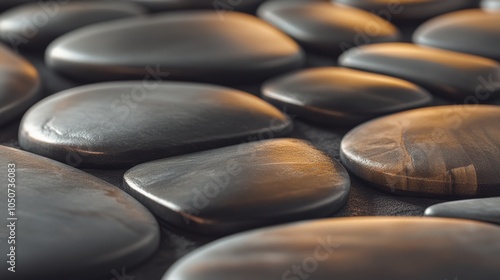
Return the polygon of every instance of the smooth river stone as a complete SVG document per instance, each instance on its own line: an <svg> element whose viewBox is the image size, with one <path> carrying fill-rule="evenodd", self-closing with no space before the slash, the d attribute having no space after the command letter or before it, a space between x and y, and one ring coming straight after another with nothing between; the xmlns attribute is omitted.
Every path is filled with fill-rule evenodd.
<svg viewBox="0 0 500 280"><path fill-rule="evenodd" d="M499 10L500 8L500 0L482 0L481 3L481 7L484 9L490 10L488 9Z"/></svg>
<svg viewBox="0 0 500 280"><path fill-rule="evenodd" d="M476 7L479 0L396 0L332 0L334 3L346 5L369 11L391 21L416 21L428 19L439 15L458 10Z"/></svg>
<svg viewBox="0 0 500 280"><path fill-rule="evenodd" d="M174 10L187 9L212 9L220 12L221 16L223 16L225 11L249 11L256 10L254 9L265 0L195 0L129 0L129 1L138 3L146 7L150 10L155 12L162 11Z"/></svg>
<svg viewBox="0 0 500 280"><path fill-rule="evenodd" d="M346 202L350 187L350 181L348 173L341 165L324 154L305 141L293 139L279 139L248 143L166 159L140 165L128 171L124 177L124 188L160 218L177 227L203 234L218 235L231 233L255 227L276 223L322 217L332 214L341 208Z"/></svg>
<svg viewBox="0 0 500 280"><path fill-rule="evenodd" d="M21 146L26 150L70 164L69 161L88 166L115 167L130 166L144 162L176 155L240 143L249 139L282 136L291 130L292 124L288 118L274 107L251 94L223 87L204 84L171 82L155 83L151 81L144 82L110 82L73 88L47 98L32 107L24 117L20 127L19 140Z"/></svg>
<svg viewBox="0 0 500 280"><path fill-rule="evenodd" d="M388 76L344 68L332 67L324 67L305 70L274 79L264 84L262 91L263 98L284 111L308 120L329 125L342 126L352 126L382 115L424 106L429 104L432 100L432 96L421 88L409 82Z"/></svg>
<svg viewBox="0 0 500 280"><path fill-rule="evenodd" d="M497 277L499 269L500 241L500 227L477 222L452 219L412 217L411 218L389 217L369 217L365 218L341 218L297 223L252 231L227 237L209 244L189 254L173 265L162 280L251 280L255 279L264 280L285 279L289 280L308 279L321 280L402 279L411 280L434 279L462 279L491 280Z"/></svg>
<svg viewBox="0 0 500 280"><path fill-rule="evenodd" d="M399 32L395 26L379 17L368 12L361 10L348 7L336 6L328 3L316 2L270 1L261 5L258 10L258 16L280 29L300 43L305 48L322 54L335 56L352 47L365 44L374 43L398 41L400 36ZM377 32L372 32L373 29L377 29Z"/></svg>
<svg viewBox="0 0 500 280"><path fill-rule="evenodd" d="M500 65L495 61L490 59L472 55L410 44L404 43L387 43L363 46L349 50L338 59L341 66L393 76L418 84L432 93L465 103L470 104L481 102L488 102L500 96Z"/></svg>
<svg viewBox="0 0 500 280"><path fill-rule="evenodd" d="M0 39L14 47L37 49L43 50L51 41L64 34L84 26L95 23L113 20L127 17L143 15L144 11L143 8L137 5L129 3L103 2L91 1L89 2L76 2L61 4L55 9L47 10L44 6L39 3L34 3L21 6L1 14L0 19Z"/></svg>
<svg viewBox="0 0 500 280"><path fill-rule="evenodd" d="M66 279L77 276L87 276L91 279L98 275L111 277L111 270L121 271L122 267L130 267L143 261L155 251L159 244L159 227L153 216L138 202L121 190L88 174L55 161L8 147L0 146L0 164L3 170L1 179L4 185L0 190L0 206L3 210L0 215L5 224L0 229L0 242L2 269L0 273L0 279ZM15 164L15 189L16 198L15 217L18 221L8 221L8 206L8 191L8 168L11 163ZM10 251L10 246L15 246L16 266L16 273L8 272L7 255ZM5 225L15 222L15 244L7 244L7 238L11 236L10 229ZM57 257L57 265L53 264Z"/></svg>
<svg viewBox="0 0 500 280"><path fill-rule="evenodd" d="M487 11L479 9L472 9L447 14L430 20L419 27L413 35L413 42L423 45L482 56L497 60L500 60L500 11Z"/></svg>
<svg viewBox="0 0 500 280"><path fill-rule="evenodd" d="M41 81L37 70L29 62L15 54L9 49L0 44L0 126L5 124L22 114L27 109L40 98Z"/></svg>
<svg viewBox="0 0 500 280"><path fill-rule="evenodd" d="M187 11L185 12L167 13L145 18L127 19L93 25L67 34L55 40L47 49L46 58L48 65L62 73L77 79L90 81L128 79L141 79L152 75L160 79L206 81L230 84L260 80L287 71L296 69L303 64L304 54L298 45L284 34L254 16L233 12L226 12L222 21L216 11Z"/></svg>
<svg viewBox="0 0 500 280"><path fill-rule="evenodd" d="M500 225L500 200L499 196L494 198L489 198L465 200L449 202L434 205L426 209L425 214L426 216L443 217L457 218L474 220L498 224Z"/></svg>
<svg viewBox="0 0 500 280"><path fill-rule="evenodd" d="M476 105L456 105L425 108L404 112L377 119L359 126L348 133L342 140L340 155L345 166L357 176L380 187L384 190L399 194L406 194L414 196L450 196L467 197L500 195L500 141L500 106Z"/></svg>

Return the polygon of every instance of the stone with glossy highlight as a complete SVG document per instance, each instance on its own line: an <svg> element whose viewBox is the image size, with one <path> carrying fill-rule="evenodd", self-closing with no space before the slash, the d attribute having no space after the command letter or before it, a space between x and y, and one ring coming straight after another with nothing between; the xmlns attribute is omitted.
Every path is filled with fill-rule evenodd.
<svg viewBox="0 0 500 280"><path fill-rule="evenodd" d="M425 90L409 82L388 76L338 67L325 67L309 69L286 75L272 80L265 83L262 89L263 98L276 106L280 109L308 120L334 126L352 126L376 117L401 111L429 105L433 97Z"/></svg>
<svg viewBox="0 0 500 280"><path fill-rule="evenodd" d="M46 59L48 65L60 72L79 80L93 81L133 79L142 79L152 76L159 79L184 80L233 84L261 80L300 67L304 59L303 52L295 42L272 26L253 16L235 12L226 12L222 21L216 11L182 11L184 12L167 13L141 18L119 20L107 23L96 24L67 34L57 39L47 48Z"/></svg>
<svg viewBox="0 0 500 280"><path fill-rule="evenodd" d="M0 258L3 268L0 272L0 279L72 279L76 276L88 279L95 279L99 277L112 277L111 270L125 267L129 268L142 262L156 250L159 244L160 234L158 225L153 216L141 204L119 189L88 174L55 161L16 149L0 146L0 165L5 170L0 177L4 184L0 191L0 208L5 209L0 216L6 224L0 228L0 249L5 252ZM16 246L16 273L8 272L7 256L10 246ZM7 221L8 215L8 197L15 199L15 221ZM7 226L8 222L16 222L15 235L16 243L7 243L7 236L11 235L10 230ZM14 178L15 187L8 188L8 178ZM8 175L8 168L14 169L15 177ZM57 256L57 266L53 261ZM8 164L15 164L14 168Z"/></svg>
<svg viewBox="0 0 500 280"><path fill-rule="evenodd" d="M419 44L439 48L486 57L500 61L500 11L487 11L479 9L471 9L447 14L431 19L419 27L413 35L413 41Z"/></svg>
<svg viewBox="0 0 500 280"><path fill-rule="evenodd" d="M492 223L500 225L500 200L499 196L494 198L473 199L467 200L448 202L434 205L426 209L425 216L440 217L459 218Z"/></svg>
<svg viewBox="0 0 500 280"><path fill-rule="evenodd" d="M352 47L372 43L391 42L400 40L400 35L398 29L389 22L377 16L365 11L353 8L333 5L328 3L318 2L283 1L270 1L261 5L258 10L258 15L265 20L283 31L309 50L328 55L335 56Z"/></svg>
<svg viewBox="0 0 500 280"><path fill-rule="evenodd" d="M346 52L338 59L341 66L388 75L407 80L421 86L431 92L467 104L492 101L500 96L500 65L495 61L490 59L472 55L410 44L404 43L386 43L362 46L352 49Z"/></svg>
<svg viewBox="0 0 500 280"><path fill-rule="evenodd" d="M366 218L341 218L297 223L252 231L217 240L189 254L174 264L164 276L163 280L238 280L313 279L321 280L402 279L411 280L434 279L463 279L490 280L495 278L498 273L500 249L500 227L477 222L452 219L431 218L370 217Z"/></svg>
<svg viewBox="0 0 500 280"><path fill-rule="evenodd" d="M339 210L346 202L350 186L349 176L343 167L305 141L293 139L276 139L243 144L146 163L133 168L124 175L124 188L164 221L177 227L207 235L215 235L226 234L260 226L296 220L323 217Z"/></svg>
<svg viewBox="0 0 500 280"><path fill-rule="evenodd" d="M460 106L445 106L424 108L404 112L380 118L361 125L350 131L342 140L340 154L343 164L354 174L386 191L405 195L435 197L461 197L500 196L500 141L500 107L485 105L462 105Z"/></svg>
<svg viewBox="0 0 500 280"><path fill-rule="evenodd" d="M113 167L131 166L140 163L171 156L240 143L254 137L279 137L290 131L292 123L286 116L269 104L254 96L244 92L224 87L205 84L170 82L156 83L152 80L142 82L113 82L89 85L70 89L44 99L29 110L24 117L20 127L19 140L22 147L29 151L64 162L88 166Z"/></svg>

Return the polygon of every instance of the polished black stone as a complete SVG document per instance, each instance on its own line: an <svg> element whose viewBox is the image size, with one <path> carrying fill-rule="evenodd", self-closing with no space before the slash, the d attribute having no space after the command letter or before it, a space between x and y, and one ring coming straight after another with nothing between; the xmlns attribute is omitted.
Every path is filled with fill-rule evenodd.
<svg viewBox="0 0 500 280"><path fill-rule="evenodd" d="M397 1L391 0L331 0L332 2L346 5L366 10L371 12L391 21L419 21L434 17L443 14L462 9L472 8L477 6L479 0L401 0Z"/></svg>
<svg viewBox="0 0 500 280"><path fill-rule="evenodd" d="M216 11L186 11L184 12L168 13L137 19L127 19L93 25L62 36L53 42L47 49L46 58L48 65L60 72L76 79L91 81L129 79L142 79L153 71L155 75L165 79L207 81L228 84L261 80L280 73L301 67L303 60L303 54L299 46L285 35L266 23L255 17L241 13L231 12L224 13L224 19L220 19Z"/></svg>
<svg viewBox="0 0 500 280"><path fill-rule="evenodd" d="M327 55L335 56L354 46L374 43L398 41L400 36L399 32L395 26L379 17L368 12L361 10L348 7L334 5L329 3L319 2L287 1L270 1L261 5L258 10L258 15L262 18L288 34L307 49Z"/></svg>
<svg viewBox="0 0 500 280"><path fill-rule="evenodd" d="M415 196L447 197L454 196L461 197L500 196L500 141L500 106L480 105L458 105L456 106L443 106L418 109L383 117L361 125L349 132L343 139L341 145L341 160L348 169L361 178L378 186L384 190L399 194Z"/></svg>
<svg viewBox="0 0 500 280"><path fill-rule="evenodd" d="M181 228L207 235L215 235L232 233L254 227L283 222L322 217L332 214L341 208L346 202L350 186L349 176L343 167L305 141L292 139L278 139L248 143L166 159L140 165L128 171L124 177L124 188L158 216L167 222Z"/></svg>
<svg viewBox="0 0 500 280"><path fill-rule="evenodd" d="M19 116L40 98L41 81L38 72L30 63L14 53L9 49L0 44L0 126L4 125Z"/></svg>
<svg viewBox="0 0 500 280"><path fill-rule="evenodd" d="M263 85L262 92L263 98L284 111L308 120L334 126L351 126L382 115L424 106L429 104L432 100L432 96L421 88L409 82L388 76L338 67L326 67L322 68L313 68L286 75L272 80Z"/></svg>
<svg viewBox="0 0 500 280"><path fill-rule="evenodd" d="M93 279L98 276L108 276L112 278L112 270L121 271L122 267L131 267L143 261L153 253L159 244L159 229L156 220L141 204L119 189L103 181L85 173L62 164L39 156L0 145L0 165L3 171L0 177L3 183L0 193L0 206L3 210L0 215L5 224L0 229L0 243L2 268L0 272L0 279L70 279L78 278ZM8 270L11 251L11 246L15 246L15 274ZM7 208L13 206L13 216ZM8 218L17 218L17 220L8 220ZM10 243L6 240L16 240Z"/></svg>
<svg viewBox="0 0 500 280"><path fill-rule="evenodd" d="M143 5L152 11L156 12L161 11L175 10L186 9L212 9L218 11L222 17L226 11L250 11L255 10L256 7L265 0L209 0L211 1L203 0L128 0Z"/></svg>
<svg viewBox="0 0 500 280"><path fill-rule="evenodd" d="M493 198L474 199L448 202L434 205L426 209L425 214L426 216L441 217L445 217L467 219L498 224L500 225L500 198L497 197Z"/></svg>
<svg viewBox="0 0 500 280"><path fill-rule="evenodd" d="M363 46L345 52L339 59L339 64L343 66L392 76L407 80L422 86L431 92L463 103L472 104L482 102L489 102L500 96L500 65L494 60L472 55L410 44L404 43L386 43Z"/></svg>
<svg viewBox="0 0 500 280"><path fill-rule="evenodd" d="M432 19L425 23L416 30L413 36L413 41L418 44L460 52L468 53L493 59L500 60L500 11L475 9L471 9L447 14Z"/></svg>
<svg viewBox="0 0 500 280"><path fill-rule="evenodd" d="M52 41L58 37L64 34L84 26L96 23L134 16L142 15L144 11L142 7L129 3L125 3L89 1L87 2L73 2L61 4L51 9L47 9L44 4L34 3L23 5L10 10L0 15L0 39L14 48L26 48L42 50Z"/></svg>
<svg viewBox="0 0 500 280"><path fill-rule="evenodd" d="M20 145L26 150L70 164L77 164L107 167L128 166L160 158L228 145L241 143L251 138L278 137L290 131L292 123L288 118L272 106L252 95L240 91L214 85L146 80L142 82L114 82L90 85L71 89L49 97L38 103L25 115L21 124L19 137Z"/></svg>
<svg viewBox="0 0 500 280"><path fill-rule="evenodd" d="M216 241L191 253L174 264L162 280L240 280L311 279L320 280L343 279L355 280L368 279L404 279L411 280L434 279L464 279L491 280L497 277L499 269L500 241L500 227L478 222L436 218L367 217L369 218L352 218L330 219L267 228L236 235Z"/></svg>

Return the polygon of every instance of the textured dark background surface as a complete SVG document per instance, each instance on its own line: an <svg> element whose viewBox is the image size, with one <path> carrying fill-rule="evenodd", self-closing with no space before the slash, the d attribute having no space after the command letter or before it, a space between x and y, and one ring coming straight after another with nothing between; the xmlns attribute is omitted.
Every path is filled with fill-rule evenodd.
<svg viewBox="0 0 500 280"><path fill-rule="evenodd" d="M384 193L379 191L351 175L352 184L350 196L346 206L333 216L335 217L358 216L421 216L427 207L436 203L442 202L442 200L396 196L389 193ZM133 268L118 268L103 279L151 280L159 279L173 262L192 250L216 238L213 237L202 236L180 231L172 228L162 223L162 242L158 251L148 260L140 266ZM325 127L300 121L291 116L294 120L294 130L290 137L308 140L331 157L339 161L339 148L342 137L350 128L341 129ZM41 74L44 85L44 95L46 96L78 85L77 83L70 81L46 68L43 62L43 54L22 54L35 65ZM19 120L6 126L0 128L0 144L18 148L17 136ZM122 181L122 176L125 170L84 170L120 188ZM316 66L335 65L335 59L309 55L307 66ZM255 94L259 94L259 85L241 86L240 88ZM409 39L413 26L404 27L406 40ZM447 104L444 100L436 99L435 104ZM495 103L500 104L497 100Z"/></svg>

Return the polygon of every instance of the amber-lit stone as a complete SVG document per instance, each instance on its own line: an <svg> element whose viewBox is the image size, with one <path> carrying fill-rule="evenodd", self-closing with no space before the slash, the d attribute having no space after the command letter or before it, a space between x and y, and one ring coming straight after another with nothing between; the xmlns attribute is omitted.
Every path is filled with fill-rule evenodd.
<svg viewBox="0 0 500 280"><path fill-rule="evenodd" d="M343 126L355 125L378 116L428 105L432 100L431 95L421 88L409 82L388 76L338 67L326 67L305 70L274 79L266 83L263 87L262 93L264 98L282 110L309 120L330 125Z"/></svg>
<svg viewBox="0 0 500 280"><path fill-rule="evenodd" d="M472 55L410 44L404 43L387 43L363 46L347 51L339 58L339 64L343 66L392 76L407 80L417 84L436 94L465 103L488 102L500 96L500 65L495 61L490 59Z"/></svg>
<svg viewBox="0 0 500 280"><path fill-rule="evenodd" d="M178 227L204 234L226 234L259 226L282 222L321 217L334 213L345 204L349 192L350 182L347 172L342 166L304 141L292 139L277 139L243 144L142 164L128 171L124 177L124 187L155 214L166 221Z"/></svg>
<svg viewBox="0 0 500 280"><path fill-rule="evenodd" d="M448 202L431 206L425 212L425 216L444 217L457 218L475 220L498 224L500 225L500 198L496 197L492 198L475 199L458 201Z"/></svg>
<svg viewBox="0 0 500 280"><path fill-rule="evenodd" d="M282 1L270 1L261 5L258 10L258 15L262 18L288 34L307 49L328 55L337 55L346 50L354 46L372 43L398 41L400 36L397 28L390 23L377 16L362 10L320 2Z"/></svg>
<svg viewBox="0 0 500 280"><path fill-rule="evenodd" d="M481 6L483 9L487 9L500 10L500 0L482 0L481 2Z"/></svg>
<svg viewBox="0 0 500 280"><path fill-rule="evenodd" d="M341 145L341 159L345 166L356 175L388 191L418 196L491 196L500 195L500 141L500 107L483 105L459 105L424 108L400 113L377 119L359 126L347 134L343 139Z"/></svg>
<svg viewBox="0 0 500 280"><path fill-rule="evenodd" d="M303 61L303 54L299 46L287 36L256 17L236 12L226 12L222 21L216 11L188 11L184 12L168 13L145 18L127 19L93 25L70 33L57 39L48 47L46 58L48 64L62 73L81 80L143 79L151 76L160 79L209 81L227 84L260 80L299 67Z"/></svg>
<svg viewBox="0 0 500 280"><path fill-rule="evenodd" d="M154 217L138 202L121 190L88 174L55 161L8 147L0 146L0 165L4 170L0 177L4 184L0 191L0 207L5 210L0 213L0 217L5 223L0 229L1 242L0 247L5 253L0 258L4 269L0 270L0 278L13 280L40 279L74 279L75 275L84 279L103 279L96 276L108 276L113 269L118 270L122 267L130 267L143 261L155 251L159 244L160 234L158 225ZM14 259L15 273L7 270L10 250L10 246L15 246ZM54 266L52 256L57 256L58 264ZM15 208L13 217L7 208ZM8 218L17 218L17 220L8 220ZM8 227L13 222L15 227ZM15 240L15 243L10 242L6 240Z"/></svg>
<svg viewBox="0 0 500 280"><path fill-rule="evenodd" d="M27 109L39 98L41 83L39 75L37 71L29 62L18 56L4 46L0 45L0 126L23 114L22 113Z"/></svg>
<svg viewBox="0 0 500 280"><path fill-rule="evenodd" d="M225 11L234 11L232 10L241 11L251 11L255 9L258 5L265 0L209 0L211 1L203 0L129 0L129 1L138 3L145 6L152 11L166 11L170 10L191 9L212 9L218 11L223 18Z"/></svg>
<svg viewBox="0 0 500 280"><path fill-rule="evenodd" d="M428 19L439 15L461 9L477 7L477 0L400 0L396 1L392 0L331 0L332 2L351 6L372 12L384 18L385 19L397 21L411 21Z"/></svg>
<svg viewBox="0 0 500 280"><path fill-rule="evenodd" d="M118 3L107 2L89 1L87 2L73 2L61 4L49 10L43 4L35 3L23 5L4 13L0 17L0 39L15 48L28 48L32 49L37 48L42 50L54 39L66 33L81 27L95 23L144 14L144 10L140 6L129 3ZM50 5L55 5L56 0Z"/></svg>
<svg viewBox="0 0 500 280"><path fill-rule="evenodd" d="M391 217L373 218L340 218L293 224L252 231L219 240L197 250L186 256L173 265L162 280L246 280L305 279L326 280L337 279L350 280L373 279L404 279L411 280L434 279L466 279L489 280L497 276L498 270L500 247L498 240L500 233L500 227L472 221L436 218L401 218Z"/></svg>
<svg viewBox="0 0 500 280"><path fill-rule="evenodd" d="M451 13L432 19L425 23L417 29L413 36L414 42L423 45L483 56L497 60L500 60L500 11L487 11L479 9L472 9Z"/></svg>
<svg viewBox="0 0 500 280"><path fill-rule="evenodd" d="M118 166L128 166L160 158L239 143L255 137L278 137L288 132L291 128L291 120L269 104L250 94L224 87L203 84L170 82L156 83L152 80L143 82L115 82L96 84L74 88L49 97L36 104L24 117L20 129L19 140L22 147L26 150L64 162L70 161L84 165L113 167Z"/></svg>

